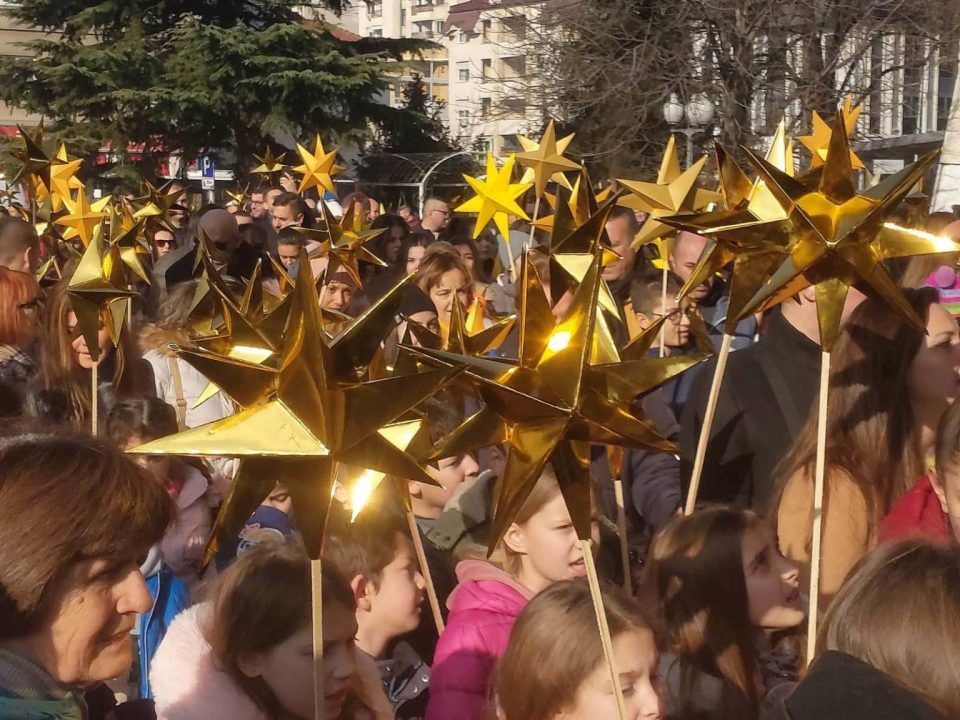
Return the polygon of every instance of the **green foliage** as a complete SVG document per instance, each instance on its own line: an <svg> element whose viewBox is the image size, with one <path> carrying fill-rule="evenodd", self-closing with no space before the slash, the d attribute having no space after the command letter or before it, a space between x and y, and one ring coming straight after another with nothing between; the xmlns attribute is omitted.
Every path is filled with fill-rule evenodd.
<svg viewBox="0 0 960 720"><path fill-rule="evenodd" d="M375 101L384 89L380 71L387 60L429 45L421 42L373 39L350 42L336 38L327 27L308 27L293 10L294 0L26 0L9 11L20 21L60 35L56 39L33 42L29 58L0 57L0 99L43 116L49 134L67 141L72 153L91 159L102 146L114 148L118 164L109 171L118 178L140 174L150 177L158 155L179 151L188 160L204 149L219 150L248 167L257 153L279 132L307 140L315 131L363 142L374 127L390 133L390 123L406 121L411 113L392 111ZM139 167L132 167L127 148L131 143L145 147Z"/></svg>

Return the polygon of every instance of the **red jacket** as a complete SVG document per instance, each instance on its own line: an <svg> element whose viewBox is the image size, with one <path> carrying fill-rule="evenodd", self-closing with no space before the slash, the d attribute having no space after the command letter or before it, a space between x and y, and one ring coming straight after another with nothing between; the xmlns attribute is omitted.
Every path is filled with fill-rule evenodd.
<svg viewBox="0 0 960 720"><path fill-rule="evenodd" d="M929 477L925 475L917 481L912 489L902 496L893 506L881 523L879 533L879 542L893 541L908 538L921 538L944 544L953 542L947 514L943 512L940 502L932 487Z"/></svg>

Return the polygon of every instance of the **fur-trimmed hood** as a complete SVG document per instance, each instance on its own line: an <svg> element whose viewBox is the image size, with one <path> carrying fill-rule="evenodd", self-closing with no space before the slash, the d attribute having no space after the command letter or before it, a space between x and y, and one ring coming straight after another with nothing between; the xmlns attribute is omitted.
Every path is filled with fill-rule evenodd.
<svg viewBox="0 0 960 720"><path fill-rule="evenodd" d="M184 330L169 330L160 328L153 325L146 325L140 333L140 347L143 352L154 351L165 357L175 357L176 353L169 348L170 344L181 345L190 344L190 338Z"/></svg>

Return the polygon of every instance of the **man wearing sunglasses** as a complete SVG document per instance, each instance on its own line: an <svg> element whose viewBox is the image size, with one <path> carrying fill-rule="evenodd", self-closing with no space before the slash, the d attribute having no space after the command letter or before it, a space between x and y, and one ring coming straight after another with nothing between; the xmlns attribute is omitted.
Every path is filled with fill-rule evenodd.
<svg viewBox="0 0 960 720"><path fill-rule="evenodd" d="M177 247L177 241L173 233L167 229L161 228L155 232L152 239L152 243L155 256L158 259L173 252Z"/></svg>

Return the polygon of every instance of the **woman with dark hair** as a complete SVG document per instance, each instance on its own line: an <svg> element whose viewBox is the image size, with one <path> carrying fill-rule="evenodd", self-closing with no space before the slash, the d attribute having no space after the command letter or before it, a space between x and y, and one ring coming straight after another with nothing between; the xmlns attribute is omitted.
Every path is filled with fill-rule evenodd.
<svg viewBox="0 0 960 720"><path fill-rule="evenodd" d="M48 295L44 309L41 339L41 365L38 379L40 388L48 394L62 397L66 410L66 420L78 429L86 430L90 428L92 356L83 335L77 332L77 317L71 308L66 280L61 280ZM127 326L121 330L118 345L114 346L102 317L98 336L99 352L98 366L100 422L104 423L108 411L119 398L155 396L152 372L149 364L140 357L134 334ZM65 271L65 278L72 273Z"/></svg>
<svg viewBox="0 0 960 720"><path fill-rule="evenodd" d="M153 606L138 565L151 546L159 541L176 512L165 489L110 443L86 437L25 433L0 440L0 718L88 719L83 691L125 673L133 660L130 634L138 615Z"/></svg>
<svg viewBox="0 0 960 720"><path fill-rule="evenodd" d="M385 232L377 238L373 251L377 256L391 267L395 267L399 260L401 247L410 234L409 225L399 216L392 213L385 213L375 218L371 225L372 230L383 229Z"/></svg>
<svg viewBox="0 0 960 720"><path fill-rule="evenodd" d="M907 300L926 325L926 333L903 320L882 303L869 299L853 312L833 352L827 415L826 475L820 591L826 601L835 594L856 562L876 543L880 520L925 471L925 459L932 453L939 419L960 391L960 331L951 314L939 303L935 289L905 290ZM776 516L780 546L786 555L798 563L804 576L809 572L818 409L813 407L806 425L778 470L780 487Z"/></svg>

